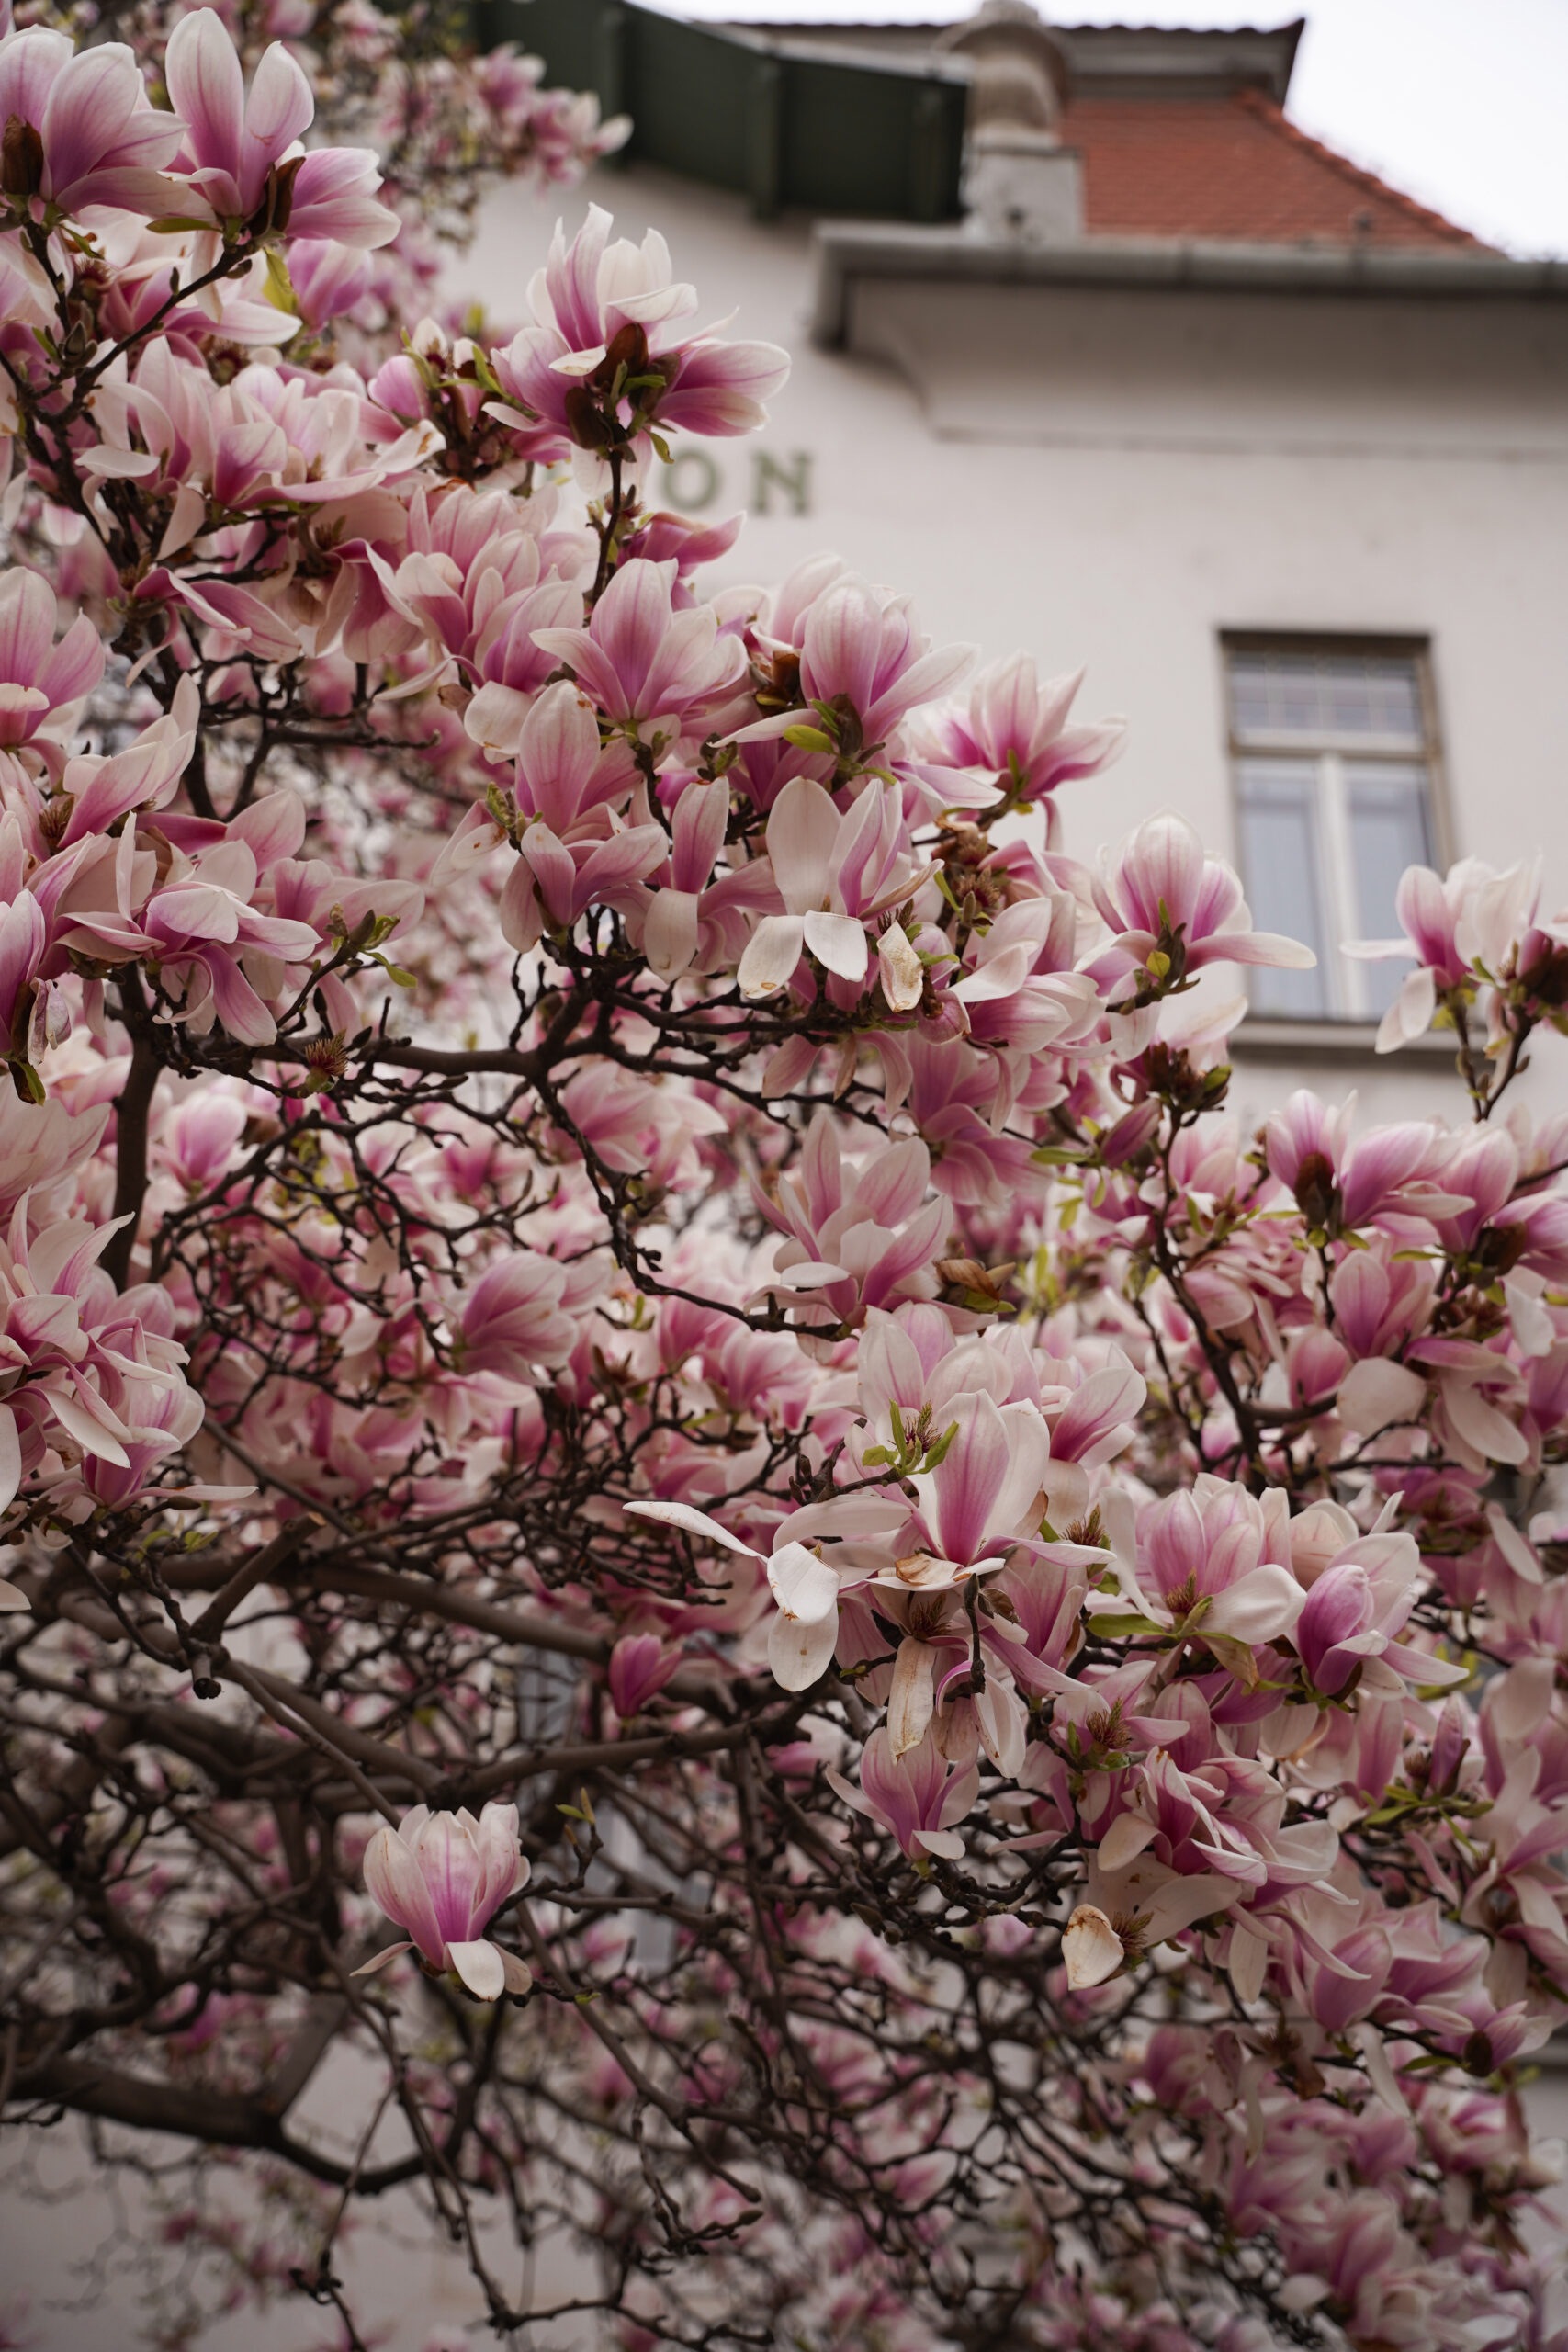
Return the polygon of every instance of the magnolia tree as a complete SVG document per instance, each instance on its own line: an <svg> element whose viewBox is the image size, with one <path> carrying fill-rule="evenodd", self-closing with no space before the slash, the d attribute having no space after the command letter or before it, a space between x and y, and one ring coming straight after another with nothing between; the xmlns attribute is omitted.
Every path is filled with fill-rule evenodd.
<svg viewBox="0 0 1568 2352"><path fill-rule="evenodd" d="M0 589L0 2086L13 2120L84 2128L101 2164L136 2168L165 2238L241 2292L314 2297L342 2346L367 2344L338 2258L357 2211L400 2188L469 2254L486 2329L523 2345L1160 2351L1561 2346L1524 2244L1547 2175L1523 2128L1522 2071L1568 2006L1568 1536L1552 1482L1568 1441L1568 1115L1535 1126L1508 1095L1535 1032L1564 1025L1568 929L1540 918L1534 869L1407 875L1390 1046L1438 1022L1455 1041L1461 1118L1367 1132L1306 1094L1249 1135L1226 1115L1227 971L1312 959L1252 926L1235 876L1168 815L1088 866L1065 846L1057 797L1112 759L1122 729L1071 720L1076 683L930 647L906 603L821 558L771 592L695 584L737 535L649 509L649 463L676 435L744 433L785 374L781 353L707 334L660 239L558 238L515 334L380 334L408 256L367 151L315 144L302 65L196 11L160 50L26 28L1 41L0 399L12 562ZM557 175L614 138L502 59L516 155ZM339 10L321 42L372 40L368 11Z"/></svg>

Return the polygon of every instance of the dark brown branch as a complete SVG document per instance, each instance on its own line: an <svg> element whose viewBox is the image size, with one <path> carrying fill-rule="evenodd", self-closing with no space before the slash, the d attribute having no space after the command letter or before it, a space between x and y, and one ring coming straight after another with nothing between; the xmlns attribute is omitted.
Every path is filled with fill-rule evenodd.
<svg viewBox="0 0 1568 2352"><path fill-rule="evenodd" d="M118 1290L126 1288L141 1213L147 1188L150 1111L161 1067L149 1038L139 1023L134 1029L130 1067L116 1109L116 1186L112 1216L128 1220L114 1233L100 1261ZM140 998L140 985L132 974L125 974L119 983L128 1012Z"/></svg>

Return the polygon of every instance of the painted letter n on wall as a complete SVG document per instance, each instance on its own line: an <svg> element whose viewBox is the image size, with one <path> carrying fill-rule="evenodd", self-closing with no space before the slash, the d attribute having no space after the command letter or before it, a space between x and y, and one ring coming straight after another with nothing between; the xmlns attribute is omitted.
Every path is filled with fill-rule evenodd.
<svg viewBox="0 0 1568 2352"><path fill-rule="evenodd" d="M812 512L812 457L808 451L795 451L787 467L765 451L757 451L753 460L753 506L756 514L763 516L774 511L773 494L776 490L787 503L784 510L800 517Z"/></svg>

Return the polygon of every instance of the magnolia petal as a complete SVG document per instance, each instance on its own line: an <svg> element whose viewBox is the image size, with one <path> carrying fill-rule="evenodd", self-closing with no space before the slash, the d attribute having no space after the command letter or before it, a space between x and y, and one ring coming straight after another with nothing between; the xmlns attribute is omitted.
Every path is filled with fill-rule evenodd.
<svg viewBox="0 0 1568 2352"><path fill-rule="evenodd" d="M1240 933L1222 933L1202 944L1213 956L1242 965L1301 970L1315 968L1317 959L1314 952L1304 944L1280 934L1258 932Z"/></svg>
<svg viewBox="0 0 1568 2352"><path fill-rule="evenodd" d="M1094 1905L1081 1905L1074 1909L1062 1939L1062 1956L1071 1991L1089 1989L1106 1981L1122 1966L1124 1957L1123 1946L1106 1914Z"/></svg>
<svg viewBox="0 0 1568 2352"><path fill-rule="evenodd" d="M130 1458L120 1442L85 1405L80 1393L63 1385L43 1391L58 1419L85 1452L121 1467L130 1467Z"/></svg>
<svg viewBox="0 0 1568 2352"><path fill-rule="evenodd" d="M837 1607L840 1587L837 1572L806 1545L792 1542L780 1546L767 1563L768 1582L783 1615L803 1624L817 1624L833 1616Z"/></svg>
<svg viewBox="0 0 1568 2352"><path fill-rule="evenodd" d="M1444 1384L1443 1397L1448 1415L1459 1435L1488 1460L1513 1464L1524 1462L1529 1450L1522 1431L1472 1386L1451 1381Z"/></svg>
<svg viewBox="0 0 1568 2352"><path fill-rule="evenodd" d="M1410 2109L1387 2056L1383 2039L1377 2027L1369 2020L1361 2023L1355 2030L1354 2038L1361 2049L1369 2080L1377 2098L1394 2115L1407 2120Z"/></svg>
<svg viewBox="0 0 1568 2352"><path fill-rule="evenodd" d="M352 1977L368 1976L380 1971L398 1956L415 1948L412 1942L404 1940L388 1947L360 1966L350 1972Z"/></svg>
<svg viewBox="0 0 1568 2352"><path fill-rule="evenodd" d="M647 914L644 933L644 953L650 968L660 979L671 983L687 970L697 955L699 944L699 901L697 893L669 888L658 891Z"/></svg>
<svg viewBox="0 0 1568 2352"><path fill-rule="evenodd" d="M1381 1055L1389 1054L1423 1035L1430 1025L1436 1010L1436 986L1433 972L1423 965L1407 974L1397 994L1381 1021L1374 1049Z"/></svg>
<svg viewBox="0 0 1568 2352"><path fill-rule="evenodd" d="M525 1996L531 1991L534 1981L530 1968L519 1956L503 1949L501 1953L506 1992L518 1996Z"/></svg>
<svg viewBox="0 0 1568 2352"><path fill-rule="evenodd" d="M918 1829L913 1833L912 1843L929 1852L944 1859L956 1861L964 1859L964 1848L963 1838L955 1829Z"/></svg>
<svg viewBox="0 0 1568 2352"><path fill-rule="evenodd" d="M843 820L829 792L818 781L799 775L785 783L773 803L768 820L766 841L774 877L786 907L796 915L824 904L829 887L829 861ZM798 722L798 715L780 714L785 726Z"/></svg>
<svg viewBox="0 0 1568 2352"><path fill-rule="evenodd" d="M934 1710L934 1670L937 1654L928 1643L908 1636L900 1643L896 1660L886 1719L890 1752L895 1762L919 1746L925 1735Z"/></svg>
<svg viewBox="0 0 1568 2352"><path fill-rule="evenodd" d="M891 1011L897 1012L914 1011L921 1001L926 969L901 926L895 922L879 935L877 945L880 981L884 997Z"/></svg>
<svg viewBox="0 0 1568 2352"><path fill-rule="evenodd" d="M742 996L752 1001L775 993L787 985L800 961L804 941L804 925L800 916L766 916L757 925L742 956L737 977Z"/></svg>
<svg viewBox="0 0 1568 2352"><path fill-rule="evenodd" d="M1232 1983L1238 1998L1248 2005L1260 1997L1265 1977L1269 1948L1266 1939L1253 1930L1246 1920L1237 1920L1233 1930L1227 1965Z"/></svg>
<svg viewBox="0 0 1568 2352"><path fill-rule="evenodd" d="M1551 1712L1558 1662L1551 1657L1519 1660L1491 1685L1487 1693L1485 1712L1490 1729L1500 1741L1518 1744L1532 1738Z"/></svg>
<svg viewBox="0 0 1568 2352"><path fill-rule="evenodd" d="M1098 1853L1099 1867L1103 1871L1115 1871L1124 1868L1155 1839L1158 1825L1131 1812L1119 1815L1102 1839Z"/></svg>
<svg viewBox="0 0 1568 2352"><path fill-rule="evenodd" d="M1534 1358L1547 1355L1555 1342L1557 1333L1551 1315L1536 1292L1527 1286L1528 1280L1539 1283L1540 1277L1505 1277L1503 1288L1515 1337L1524 1356Z"/></svg>
<svg viewBox="0 0 1568 2352"><path fill-rule="evenodd" d="M1464 1664L1443 1660L1408 1645L1390 1642L1382 1650L1381 1658L1406 1679L1426 1689L1453 1687L1470 1680L1472 1669Z"/></svg>
<svg viewBox="0 0 1568 2352"><path fill-rule="evenodd" d="M730 1550L752 1557L761 1557L754 1548L733 1534L705 1512L686 1504L662 1501L632 1501L624 1505L625 1511L629 1515L680 1528L688 1532L700 1535Z"/></svg>
<svg viewBox="0 0 1568 2352"><path fill-rule="evenodd" d="M1201 1632L1221 1634L1253 1646L1292 1631L1304 1604L1305 1593L1289 1571L1277 1564L1264 1561L1215 1597L1201 1621Z"/></svg>
<svg viewBox="0 0 1568 2352"><path fill-rule="evenodd" d="M1537 1555L1499 1504L1494 1503L1487 1508L1486 1516L1494 1541L1506 1562L1517 1576L1528 1582L1539 1585L1544 1581L1543 1571Z"/></svg>
<svg viewBox="0 0 1568 2352"><path fill-rule="evenodd" d="M467 1988L479 1999L488 2001L498 1999L507 1988L506 1971L503 1954L493 1943L481 1939L448 1943L447 1950L449 1962Z"/></svg>
<svg viewBox="0 0 1568 2352"><path fill-rule="evenodd" d="M838 1625L836 1613L811 1624L778 1614L771 1630L768 1651L768 1666L780 1688L789 1690L809 1690L829 1665L837 1644Z"/></svg>
<svg viewBox="0 0 1568 2352"><path fill-rule="evenodd" d="M25 1593L6 1579L0 1577L0 1611L7 1612L29 1611L31 1604Z"/></svg>
<svg viewBox="0 0 1568 2352"><path fill-rule="evenodd" d="M869 947L863 924L855 918L814 910L802 918L804 944L829 971L853 983L864 983L869 967Z"/></svg>
<svg viewBox="0 0 1568 2352"><path fill-rule="evenodd" d="M7 1407L0 1407L0 1510L6 1509L17 1495L21 1482L23 1465L18 1434L14 1414Z"/></svg>
<svg viewBox="0 0 1568 2352"><path fill-rule="evenodd" d="M1371 1357L1353 1364L1339 1387L1336 1409L1348 1430L1364 1436L1415 1418L1426 1396L1427 1383L1413 1369L1382 1358Z"/></svg>

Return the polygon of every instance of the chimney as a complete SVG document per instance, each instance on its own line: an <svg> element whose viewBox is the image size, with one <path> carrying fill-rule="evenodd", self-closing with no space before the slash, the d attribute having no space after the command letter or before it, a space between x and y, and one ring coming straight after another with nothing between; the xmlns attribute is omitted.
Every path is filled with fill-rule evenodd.
<svg viewBox="0 0 1568 2352"><path fill-rule="evenodd" d="M964 190L973 230L991 242L1041 243L1075 239L1082 234L1083 216L1079 157L1060 142L1059 127L1069 82L1066 57L1028 0L986 0L973 17L938 36L937 48L967 60L972 70Z"/></svg>

